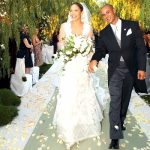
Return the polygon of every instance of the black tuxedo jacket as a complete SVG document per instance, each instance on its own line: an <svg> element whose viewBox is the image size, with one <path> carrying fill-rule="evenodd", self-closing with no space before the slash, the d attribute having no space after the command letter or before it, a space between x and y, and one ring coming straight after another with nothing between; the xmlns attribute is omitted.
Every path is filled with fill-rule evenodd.
<svg viewBox="0 0 150 150"><path fill-rule="evenodd" d="M126 20L122 20L121 35L121 46L120 48L116 39L112 29L110 25L108 25L101 31L96 43L95 44L95 52L92 58L92 60L96 60L98 61L105 57L106 53L110 54L109 55L108 64L108 84L116 68L119 64L120 60L121 55L122 56L130 72L134 78L135 80L135 86L137 86L137 92L147 92L146 87L145 81L138 81L137 78L137 71L140 70L146 71L146 48L145 46L143 37L139 27L138 22Z"/></svg>

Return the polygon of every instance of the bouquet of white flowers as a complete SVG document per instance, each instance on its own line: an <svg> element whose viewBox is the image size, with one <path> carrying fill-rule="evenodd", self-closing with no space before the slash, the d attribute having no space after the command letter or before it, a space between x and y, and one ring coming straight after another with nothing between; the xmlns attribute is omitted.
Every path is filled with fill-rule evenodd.
<svg viewBox="0 0 150 150"><path fill-rule="evenodd" d="M83 55L81 56L85 56L88 55L91 51L92 53L92 50L93 44L91 38L86 38L82 36L75 36L74 35L67 37L65 40L64 47L62 49L58 50L58 51L55 58L58 58L63 55L65 63L71 60L73 60L71 59L79 54Z"/></svg>

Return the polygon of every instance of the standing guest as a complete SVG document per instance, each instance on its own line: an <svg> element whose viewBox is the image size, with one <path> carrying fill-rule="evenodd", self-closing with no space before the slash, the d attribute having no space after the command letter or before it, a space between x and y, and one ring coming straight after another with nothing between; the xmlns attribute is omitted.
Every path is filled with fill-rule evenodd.
<svg viewBox="0 0 150 150"><path fill-rule="evenodd" d="M34 65L37 66L41 66L43 64L42 53L42 40L40 40L39 35L39 28L37 28L36 27L35 32L32 37L32 42L34 49L33 49L35 60L35 61Z"/></svg>
<svg viewBox="0 0 150 150"><path fill-rule="evenodd" d="M33 48L33 44L32 46L31 40L29 34L29 30L28 25L24 24L21 28L20 37L20 53L18 53L18 57L25 57L25 72L26 74L30 74L30 71L33 66L33 64L31 55Z"/></svg>
<svg viewBox="0 0 150 150"><path fill-rule="evenodd" d="M146 32L144 35L144 39L147 50L147 54L150 55L150 31Z"/></svg>
<svg viewBox="0 0 150 150"><path fill-rule="evenodd" d="M150 90L150 31L148 31L144 33L144 40L147 50L147 60L146 73L147 77L146 80L147 90L149 94Z"/></svg>
<svg viewBox="0 0 150 150"><path fill-rule="evenodd" d="M57 48L58 38L58 33L59 35L58 31L56 31L53 33L52 40L53 42L52 43L54 47L54 54L56 54L58 47Z"/></svg>

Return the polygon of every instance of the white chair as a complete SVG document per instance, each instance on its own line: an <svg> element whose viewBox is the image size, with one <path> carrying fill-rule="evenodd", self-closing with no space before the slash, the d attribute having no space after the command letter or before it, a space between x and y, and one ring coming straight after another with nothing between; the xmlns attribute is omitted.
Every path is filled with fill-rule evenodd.
<svg viewBox="0 0 150 150"><path fill-rule="evenodd" d="M52 55L53 57L54 51L54 46L50 46L46 44L44 44L42 48L42 52L43 62L45 62L47 64L52 64L53 62Z"/></svg>
<svg viewBox="0 0 150 150"><path fill-rule="evenodd" d="M19 79L18 76L17 76L14 74L11 75L10 86L11 90L18 96L22 97L23 96L27 93L28 93L28 92L32 87L32 75L28 74L25 74L26 80L27 81L22 81L22 79Z"/></svg>
<svg viewBox="0 0 150 150"><path fill-rule="evenodd" d="M39 78L39 67L38 66L34 66L34 68L33 66L31 70L32 80L32 84L36 84L38 82Z"/></svg>
<svg viewBox="0 0 150 150"><path fill-rule="evenodd" d="M15 70L15 73L11 75L10 83L10 87L13 92L18 96L24 96L32 87L32 75L28 74L25 74L25 64L24 60L25 62L24 58L17 58ZM23 81L22 77L26 77L26 81Z"/></svg>

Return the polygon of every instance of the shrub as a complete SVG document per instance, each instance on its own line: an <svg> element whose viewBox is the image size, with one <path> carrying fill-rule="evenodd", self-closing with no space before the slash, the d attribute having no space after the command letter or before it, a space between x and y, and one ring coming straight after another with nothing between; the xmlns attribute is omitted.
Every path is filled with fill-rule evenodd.
<svg viewBox="0 0 150 150"><path fill-rule="evenodd" d="M21 102L20 98L13 93L13 92L8 89L1 89L0 92L0 104L2 105L9 106L13 105L11 106L19 106Z"/></svg>
<svg viewBox="0 0 150 150"><path fill-rule="evenodd" d="M17 106L20 105L21 101L19 97L14 94L13 92L8 89L0 89L0 126L3 126L11 122L15 116L16 117L18 115L18 111Z"/></svg>
<svg viewBox="0 0 150 150"><path fill-rule="evenodd" d="M13 119L15 117L18 115L18 109L14 106L4 106L0 105L0 126L6 125L6 124L10 123Z"/></svg>

